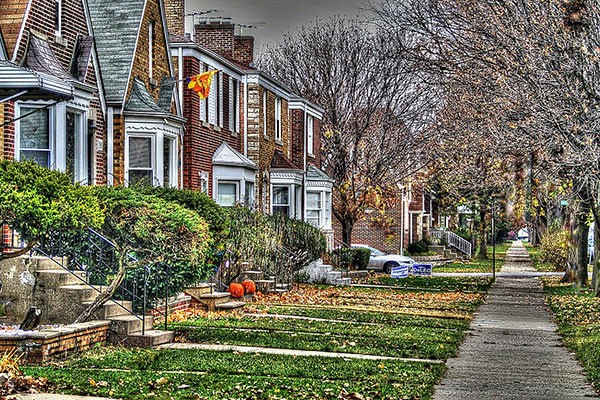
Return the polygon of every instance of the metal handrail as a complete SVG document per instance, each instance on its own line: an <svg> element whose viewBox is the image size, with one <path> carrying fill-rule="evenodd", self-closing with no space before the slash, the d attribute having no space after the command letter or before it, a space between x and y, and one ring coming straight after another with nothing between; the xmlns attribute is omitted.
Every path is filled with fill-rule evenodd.
<svg viewBox="0 0 600 400"><path fill-rule="evenodd" d="M447 244L455 248L470 257L472 257L472 244L468 241L453 232L444 230L430 230L430 236L442 240L446 240Z"/></svg>

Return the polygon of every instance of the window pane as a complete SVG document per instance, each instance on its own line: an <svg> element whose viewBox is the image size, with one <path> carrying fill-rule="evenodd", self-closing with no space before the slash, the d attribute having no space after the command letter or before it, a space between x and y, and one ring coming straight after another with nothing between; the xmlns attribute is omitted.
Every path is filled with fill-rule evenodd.
<svg viewBox="0 0 600 400"><path fill-rule="evenodd" d="M321 193L319 192L307 192L307 208L310 209L321 209Z"/></svg>
<svg viewBox="0 0 600 400"><path fill-rule="evenodd" d="M50 167L49 162L49 158L50 154L49 151L26 151L22 150L20 153L20 159L23 160L33 161L41 166L49 168Z"/></svg>
<svg viewBox="0 0 600 400"><path fill-rule="evenodd" d="M129 186L138 185L152 185L152 181L153 175L151 170L129 170Z"/></svg>
<svg viewBox="0 0 600 400"><path fill-rule="evenodd" d="M235 205L236 200L237 188L235 183L218 183L218 192L217 201L219 205L226 206L231 206Z"/></svg>
<svg viewBox="0 0 600 400"><path fill-rule="evenodd" d="M21 116L27 115L20 120L20 145L21 149L44 149L49 150L50 146L49 131L49 109L41 109L22 107L20 109Z"/></svg>
<svg viewBox="0 0 600 400"><path fill-rule="evenodd" d="M129 166L132 168L152 168L151 145L151 138L144 138L130 137L129 140Z"/></svg>
<svg viewBox="0 0 600 400"><path fill-rule="evenodd" d="M173 168L172 163L172 150L174 147L172 139L164 139L163 158L164 187L172 187L171 176Z"/></svg>
<svg viewBox="0 0 600 400"><path fill-rule="evenodd" d="M279 214L289 215L289 207L287 206L273 206L273 213L274 215Z"/></svg>
<svg viewBox="0 0 600 400"><path fill-rule="evenodd" d="M288 205L289 203L289 188L287 187L281 187L275 186L277 187L273 187L273 204L282 205Z"/></svg>
<svg viewBox="0 0 600 400"><path fill-rule="evenodd" d="M254 201L254 195L255 197L254 191L255 191L253 182L246 182L245 185L245 204L247 205L251 205Z"/></svg>

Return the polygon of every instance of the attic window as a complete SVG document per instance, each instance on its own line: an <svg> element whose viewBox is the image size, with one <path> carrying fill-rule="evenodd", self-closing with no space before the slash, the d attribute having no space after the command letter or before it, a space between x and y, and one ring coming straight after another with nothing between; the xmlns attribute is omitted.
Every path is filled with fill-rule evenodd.
<svg viewBox="0 0 600 400"><path fill-rule="evenodd" d="M55 0L55 35L57 36L61 36L62 15L62 0Z"/></svg>

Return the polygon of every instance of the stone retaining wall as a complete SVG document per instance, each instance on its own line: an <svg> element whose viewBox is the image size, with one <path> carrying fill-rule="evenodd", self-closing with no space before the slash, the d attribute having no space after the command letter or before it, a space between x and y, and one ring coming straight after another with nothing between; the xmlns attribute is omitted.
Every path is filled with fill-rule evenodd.
<svg viewBox="0 0 600 400"><path fill-rule="evenodd" d="M53 358L58 358L87 350L98 343L106 344L108 331L111 325L111 321L92 321L84 323L67 325L35 331L26 331L12 330L0 331L0 352L16 350L17 355L22 355L23 359L30 363L41 363Z"/></svg>

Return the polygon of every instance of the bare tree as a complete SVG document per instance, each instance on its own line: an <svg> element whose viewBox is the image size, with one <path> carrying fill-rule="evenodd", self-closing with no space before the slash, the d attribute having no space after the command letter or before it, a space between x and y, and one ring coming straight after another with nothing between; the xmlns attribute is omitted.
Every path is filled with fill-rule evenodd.
<svg viewBox="0 0 600 400"><path fill-rule="evenodd" d="M358 21L335 17L324 21L319 20L295 33L286 34L281 42L267 49L260 60L260 67L301 95L324 108L322 148L324 169L334 181L333 215L341 223L344 243L350 243L354 223L364 215L365 208L377 206L372 201L374 193L388 193L396 189L398 184L428 163L424 145L431 132L438 95L419 75L410 63L392 55L397 50L388 40Z"/></svg>

